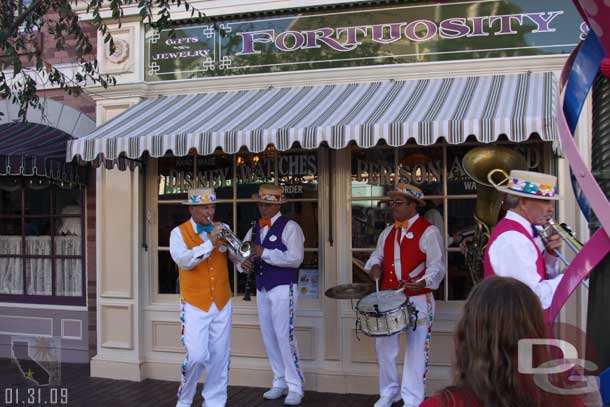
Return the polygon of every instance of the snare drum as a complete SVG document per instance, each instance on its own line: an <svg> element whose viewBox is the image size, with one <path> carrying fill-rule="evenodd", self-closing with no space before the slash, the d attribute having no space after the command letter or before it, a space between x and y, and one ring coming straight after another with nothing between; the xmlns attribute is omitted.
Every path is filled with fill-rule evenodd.
<svg viewBox="0 0 610 407"><path fill-rule="evenodd" d="M404 293L393 290L384 290L386 291L374 292L359 300L355 308L357 315L356 327L357 333L360 329L365 335L374 337L383 336L389 336L412 327L416 327L417 319L417 311L415 307Z"/></svg>

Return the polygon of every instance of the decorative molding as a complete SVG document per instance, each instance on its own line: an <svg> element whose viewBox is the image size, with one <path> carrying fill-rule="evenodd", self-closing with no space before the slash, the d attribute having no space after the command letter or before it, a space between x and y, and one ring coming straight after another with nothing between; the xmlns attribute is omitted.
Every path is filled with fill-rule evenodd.
<svg viewBox="0 0 610 407"><path fill-rule="evenodd" d="M100 323L101 347L105 348L126 349L133 350L133 307L131 304L121 305L116 305L100 304ZM122 332L126 332L126 338L114 338L111 336L112 332L110 325ZM116 319L122 311L126 316L122 322ZM116 315L112 315L112 322L104 320L110 317L106 314L113 311Z"/></svg>
<svg viewBox="0 0 610 407"><path fill-rule="evenodd" d="M134 71L136 56L134 42L135 30L133 26L127 26L123 28L111 30L115 47L115 52L111 54L110 51L109 43L104 43L101 34L98 35L98 44L103 44L103 53L101 56L100 73L120 74L133 73Z"/></svg>
<svg viewBox="0 0 610 407"><path fill-rule="evenodd" d="M79 340L83 340L82 320L72 319L61 319L61 335L62 339ZM65 323L68 322L78 322L79 324L79 336L75 336L65 335Z"/></svg>
<svg viewBox="0 0 610 407"><path fill-rule="evenodd" d="M29 336L52 337L53 335L53 318L37 317L20 316L8 315L0 315L0 326L2 327L0 330L0 335L14 335ZM33 322L35 320L48 322L48 330L37 332L23 332L14 330L10 330L8 326L10 319L14 319L18 322L23 322L29 320Z"/></svg>

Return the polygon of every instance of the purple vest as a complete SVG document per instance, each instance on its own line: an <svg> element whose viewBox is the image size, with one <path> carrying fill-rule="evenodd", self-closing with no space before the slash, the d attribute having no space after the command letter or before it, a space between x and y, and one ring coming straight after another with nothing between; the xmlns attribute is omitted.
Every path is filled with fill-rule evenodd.
<svg viewBox="0 0 610 407"><path fill-rule="evenodd" d="M298 279L298 268L282 267L275 266L259 259L256 265L256 286L258 291L264 289L268 291L279 285L283 285L297 283ZM285 227L289 220L286 216L281 215L273 224L265 236L265 240L261 243L261 229L258 223L256 225L256 235L255 244L260 245L266 249L278 249L285 252L287 248L282 242L281 237ZM271 236L277 236L274 241L269 240Z"/></svg>

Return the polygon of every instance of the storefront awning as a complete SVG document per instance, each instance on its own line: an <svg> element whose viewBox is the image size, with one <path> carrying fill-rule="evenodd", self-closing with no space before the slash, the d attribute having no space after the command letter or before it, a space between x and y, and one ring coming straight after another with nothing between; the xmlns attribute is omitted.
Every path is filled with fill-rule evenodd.
<svg viewBox="0 0 610 407"><path fill-rule="evenodd" d="M70 135L56 128L45 125L19 122L0 125L0 176L38 176L51 178L58 181L81 184L86 183L86 167L71 163L65 162L65 150L67 141L71 139Z"/></svg>
<svg viewBox="0 0 610 407"><path fill-rule="evenodd" d="M154 157L161 157L170 151L177 156L185 156L193 147L201 155L211 154L219 146L225 153L237 153L243 145L251 152L260 152L270 144L283 151L297 143L303 148L312 149L325 142L332 148L343 148L352 141L364 148L374 146L382 139L392 146L404 145L411 138L421 145L433 144L441 138L452 144L463 143L470 134L485 143L496 141L502 134L512 141L524 141L534 132L544 140L555 141L557 137L554 106L556 85L553 75L547 72L504 75L346 84L277 88L161 97L143 101L97 129L89 135L68 142L67 160L78 156L87 161L98 159L114 160L119 157L138 158L145 152Z"/></svg>

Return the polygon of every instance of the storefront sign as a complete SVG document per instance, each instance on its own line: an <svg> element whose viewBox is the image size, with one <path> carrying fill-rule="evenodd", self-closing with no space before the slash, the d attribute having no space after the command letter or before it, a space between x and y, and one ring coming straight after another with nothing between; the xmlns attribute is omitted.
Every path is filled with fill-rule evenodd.
<svg viewBox="0 0 610 407"><path fill-rule="evenodd" d="M263 158L251 159L247 162L237 157L237 184L258 184L268 182L273 182L277 163L277 174L283 185L284 193L290 195L303 194L303 179L318 176L317 156L315 152L308 154L288 154L273 158ZM196 177L192 174L193 160L187 160L187 165L182 165L178 162L175 168L168 171L162 183L163 189L160 194L169 194L185 192L194 186L220 188L231 187L233 180L233 165L221 167L217 166L203 170L198 170ZM203 163L198 161L199 165Z"/></svg>
<svg viewBox="0 0 610 407"><path fill-rule="evenodd" d="M569 53L587 29L569 0L484 0L458 3L399 6L328 13L302 14L283 17L220 22L215 24L183 26L175 28L172 37L169 30L159 32L151 30L146 33L146 59L145 76L147 81L154 81L273 72L389 64Z"/></svg>

